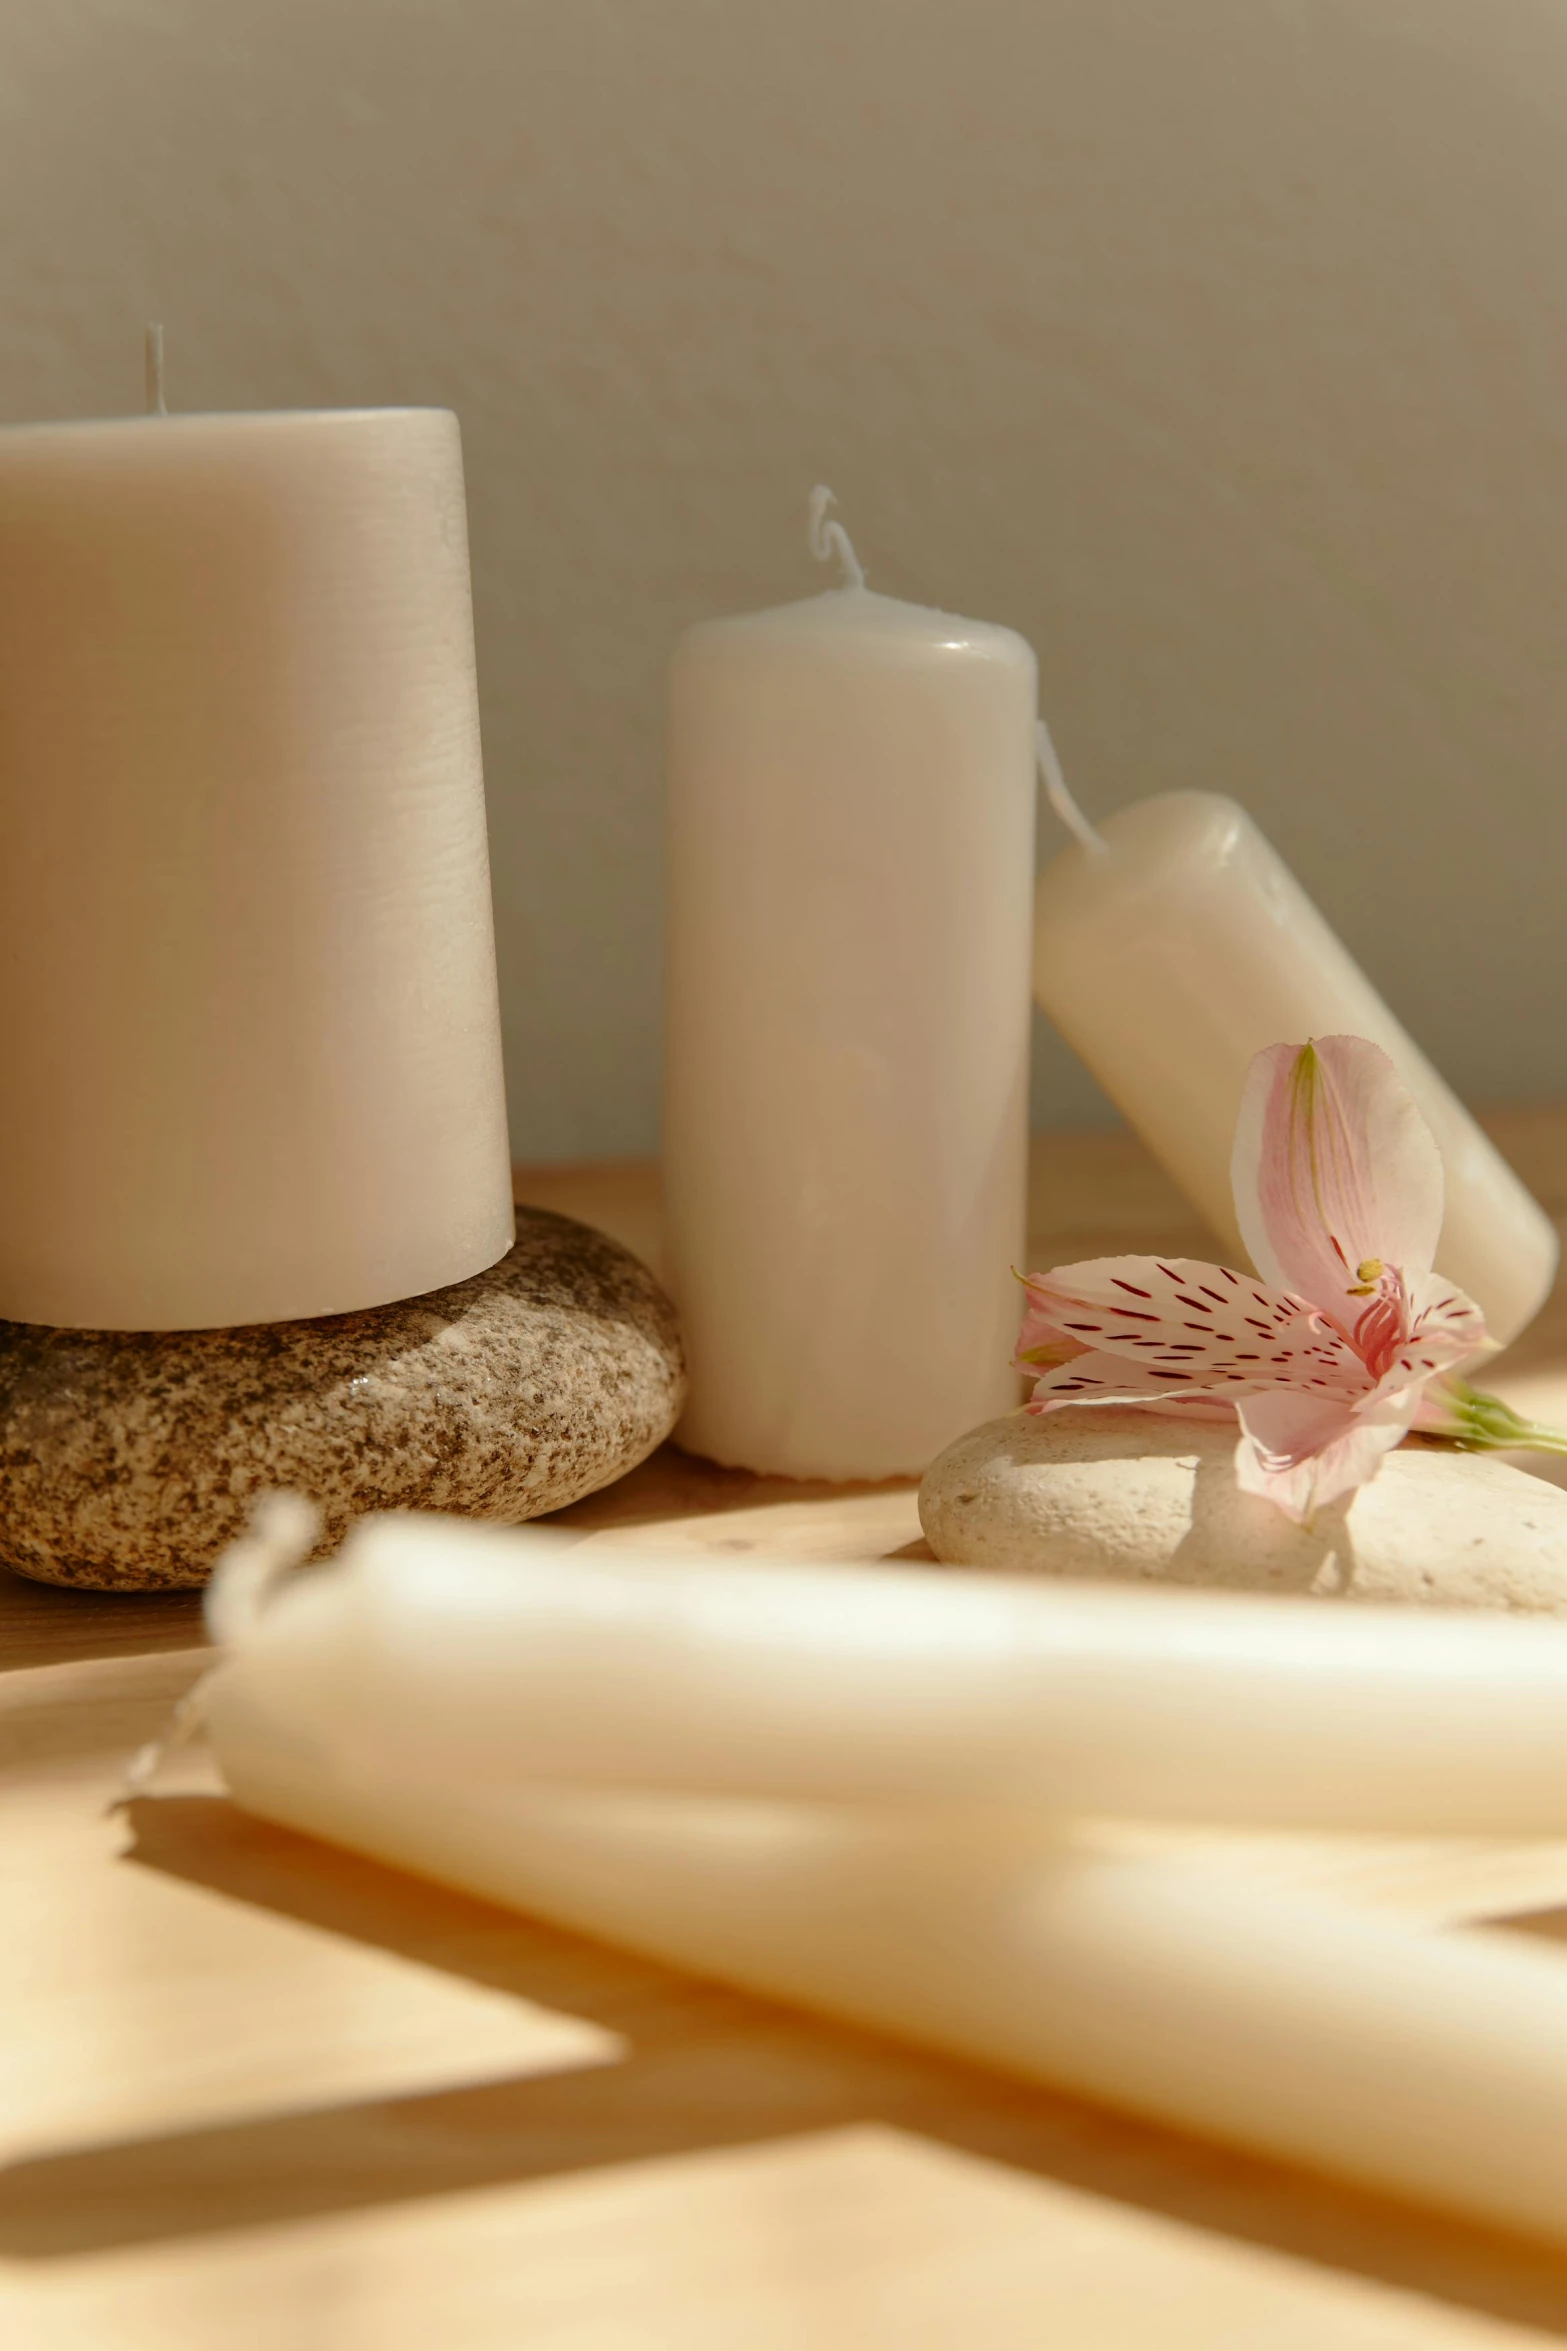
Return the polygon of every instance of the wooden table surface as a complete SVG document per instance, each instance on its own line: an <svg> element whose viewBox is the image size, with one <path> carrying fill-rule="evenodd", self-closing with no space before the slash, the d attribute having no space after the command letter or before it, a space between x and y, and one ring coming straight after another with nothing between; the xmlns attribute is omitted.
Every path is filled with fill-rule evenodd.
<svg viewBox="0 0 1567 2351"><path fill-rule="evenodd" d="M152 1732L202 1664L194 1601L57 1593L0 1577L0 2344L10 2351L955 2351L1469 2351L1567 2340L1567 2259L798 2017L424 1885L246 1819L226 1802L203 1752L185 1754L128 1814L105 1812L128 1751ZM829 1490L720 1472L666 1449L620 1485L558 1516L587 1541L878 1558L919 1546L912 1488ZM1325 1880L1432 1917L1491 1916L1567 1943L1567 1849L1368 1845L1355 1851L1248 1842L1241 1864ZM1116 1248L1205 1249L1189 1213L1130 1141L1114 1135L1053 1138L1036 1152L1032 1257L1039 1265ZM659 1209L650 1169L529 1171L518 1196L587 1216L657 1259ZM1498 1369L1494 1384L1531 1411L1567 1420L1567 1291ZM1494 1130L1554 1215L1567 1215L1567 1111L1508 1115Z"/></svg>

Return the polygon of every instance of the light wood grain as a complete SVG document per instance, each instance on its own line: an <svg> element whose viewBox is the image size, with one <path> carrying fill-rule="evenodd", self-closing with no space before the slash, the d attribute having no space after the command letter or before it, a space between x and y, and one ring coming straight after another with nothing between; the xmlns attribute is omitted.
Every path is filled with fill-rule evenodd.
<svg viewBox="0 0 1567 2351"><path fill-rule="evenodd" d="M202 1667L196 1605L0 1584L0 2121L10 2165L0 2183L0 2343L29 2351L427 2351L1123 2351L1478 2351L1567 2339L1567 2262L764 2007L247 1821L223 1800L204 1754L187 1753L129 1814L105 1815L123 1758ZM585 1541L879 1558L920 1553L910 1486L833 1490L726 1474L666 1448L628 1480L558 1516ZM1559 1850L1317 1844L1237 1839L1233 1861L1432 1917L1534 1911L1534 1932L1567 1932L1567 1858ZM1124 1136L1052 1137L1035 1157L1035 1262L1125 1247L1207 1247L1176 1196ZM651 1170L615 1168L527 1175L520 1196L587 1215L656 1255L658 1202ZM1567 1209L1567 1112L1511 1115L1502 1139L1557 1214ZM1559 1298L1498 1379L1567 1387L1567 1301Z"/></svg>

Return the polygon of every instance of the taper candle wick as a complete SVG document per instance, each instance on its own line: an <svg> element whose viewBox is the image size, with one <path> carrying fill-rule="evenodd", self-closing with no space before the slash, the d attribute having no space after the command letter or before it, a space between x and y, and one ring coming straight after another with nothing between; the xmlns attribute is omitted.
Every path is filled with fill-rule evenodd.
<svg viewBox="0 0 1567 2351"><path fill-rule="evenodd" d="M843 586L854 589L864 588L866 576L845 528L838 521L827 519L828 508L837 503L834 492L824 485L818 485L812 490L809 506L808 540L812 555L818 562L828 562L836 558L843 569Z"/></svg>
<svg viewBox="0 0 1567 2351"><path fill-rule="evenodd" d="M204 1598L204 1617L208 1633L217 1647L232 1647L249 1638L274 1593L308 1557L322 1535L320 1509L297 1493L273 1490L255 1501L246 1530L222 1552Z"/></svg>
<svg viewBox="0 0 1567 2351"><path fill-rule="evenodd" d="M164 329L162 323L150 323L146 326L144 351L145 369L145 400L147 415L166 416L164 361Z"/></svg>
<svg viewBox="0 0 1567 2351"><path fill-rule="evenodd" d="M1036 724L1036 747L1039 771L1051 809L1079 843L1094 856L1108 855L1109 844L1081 811L1066 782L1059 758L1045 720L1041 717Z"/></svg>
<svg viewBox="0 0 1567 2351"><path fill-rule="evenodd" d="M247 1528L220 1554L204 1599L204 1619L217 1649L238 1647L250 1638L275 1593L303 1563L319 1540L323 1524L318 1508L296 1492L266 1492L255 1501ZM203 1673L176 1703L163 1729L131 1757L106 1814L113 1815L147 1792L167 1759L204 1726L211 1669Z"/></svg>

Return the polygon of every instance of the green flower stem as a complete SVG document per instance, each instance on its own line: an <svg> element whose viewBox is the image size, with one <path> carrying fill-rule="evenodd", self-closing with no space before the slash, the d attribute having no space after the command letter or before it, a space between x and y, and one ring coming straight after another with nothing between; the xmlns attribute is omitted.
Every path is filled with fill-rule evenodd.
<svg viewBox="0 0 1567 2351"><path fill-rule="evenodd" d="M1498 1397L1475 1389L1455 1376L1428 1385L1426 1410L1417 1424L1418 1433L1444 1439L1465 1450L1505 1449L1567 1454L1567 1432L1525 1419Z"/></svg>

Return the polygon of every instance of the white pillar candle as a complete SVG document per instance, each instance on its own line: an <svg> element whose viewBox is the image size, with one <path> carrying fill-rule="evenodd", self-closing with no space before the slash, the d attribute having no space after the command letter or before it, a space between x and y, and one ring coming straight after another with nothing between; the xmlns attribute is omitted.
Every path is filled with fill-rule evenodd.
<svg viewBox="0 0 1567 2351"><path fill-rule="evenodd" d="M1494 1338L1505 1343L1537 1313L1554 1281L1559 1244L1550 1221L1387 1006L1246 813L1228 798L1177 792L1130 805L1105 822L1099 849L1088 838L1059 855L1038 881L1034 992L1046 1012L1230 1252L1245 1262L1232 1202L1230 1164L1237 1114L1249 1061L1265 1045L1331 1034L1364 1036L1386 1049L1438 1139L1446 1175L1446 1212L1438 1255L1440 1271L1479 1302Z"/></svg>
<svg viewBox="0 0 1567 2351"><path fill-rule="evenodd" d="M45 1324L154 1330L253 1323L375 1306L470 1276L505 1254L512 1232L458 424L449 412L185 416L8 429L0 446L0 1318Z"/></svg>
<svg viewBox="0 0 1567 2351"><path fill-rule="evenodd" d="M1016 1400L1009 1360L1019 1317L1013 1281L1025 1233L1029 912L1033 847L1036 669L1031 649L1014 633L871 593L852 568L849 584L781 609L700 625L685 636L673 664L669 745L668 996L664 1131L669 1277L683 1320L692 1387L680 1440L696 1451L751 1470L848 1480L917 1473L955 1434Z"/></svg>
<svg viewBox="0 0 1567 2351"><path fill-rule="evenodd" d="M1567 1836L1567 1623L1242 1596L1131 1590L875 1567L692 1563L587 1552L558 1538L409 1514L363 1522L334 1566L284 1588L250 1633L236 1670L283 1703L314 1704L341 1752L407 1735L458 1785L534 1782L906 1805L1029 1806L1054 1811L1298 1829L1553 1837ZM220 1628L230 1586L224 1572L214 1592Z"/></svg>
<svg viewBox="0 0 1567 2351"><path fill-rule="evenodd" d="M315 1743L323 1715L245 1683L242 1665L214 1714L219 1757L235 1799L259 1815L689 1970L1269 2154L1561 2241L1567 2232L1567 1967L1558 1955L1483 1933L1438 1933L1259 1887L1207 1865L1117 1857L999 1826L673 1799L549 1794L441 1775L408 1733L332 1759Z"/></svg>

